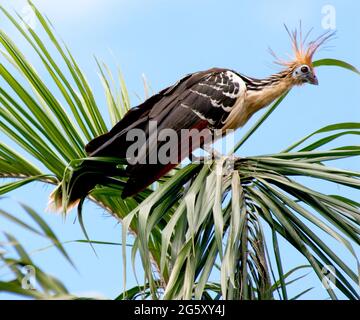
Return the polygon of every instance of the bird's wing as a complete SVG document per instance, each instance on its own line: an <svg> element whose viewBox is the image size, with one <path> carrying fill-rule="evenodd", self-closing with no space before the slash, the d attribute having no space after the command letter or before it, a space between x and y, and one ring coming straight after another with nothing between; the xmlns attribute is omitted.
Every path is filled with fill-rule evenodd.
<svg viewBox="0 0 360 320"><path fill-rule="evenodd" d="M213 129L221 128L225 120L233 109L237 101L245 95L246 85L239 75L232 71L225 69L210 69L210 70L192 75L186 80L164 92L164 98L154 104L147 116L147 121L156 123L156 132L150 131L147 127L147 143L137 158L138 163L128 166L127 171L130 177L124 191L123 196L135 194L165 174L180 162L202 143L207 142L211 137ZM161 141L156 137L164 129L172 129L178 136L177 145L173 145L173 152L177 151L178 159L174 162L164 164L159 162L149 164L149 159L157 159L157 152L166 143ZM183 129L197 129L202 138L192 135L192 139L197 143L192 144L184 140L189 138L181 134Z"/></svg>
<svg viewBox="0 0 360 320"><path fill-rule="evenodd" d="M128 158L127 151L134 142L127 139L128 134L133 129L140 129L145 133L146 139L145 146L137 157L137 163L127 165L129 179L122 195L125 196L135 194L165 174L180 162L202 143L212 136L212 129L221 128L225 120L231 112L238 101L245 96L246 86L240 75L231 70L216 68L187 75L174 85L161 91L148 99L140 105L130 110L109 132L90 141L86 148L88 155L93 156L110 156L122 158ZM154 140L154 135L163 132L163 129L172 129L179 137L176 144L172 146L173 150L178 150L178 158L170 163L149 163L148 159L157 159L157 151L166 143L159 141L157 135ZM202 134L202 129L209 129L204 137L191 137L199 143L190 144L183 141L180 133L182 129L197 129ZM156 123L156 134L150 127L150 123Z"/></svg>
<svg viewBox="0 0 360 320"><path fill-rule="evenodd" d="M231 107L235 101L237 96L243 93L243 82L239 75L232 71L225 69L213 68L208 70L187 75L172 86L165 89L154 95L138 106L130 109L128 113L107 133L100 136L92 140L86 145L85 150L89 156L111 156L123 158L126 147L126 135L132 128L139 128L145 130L150 119L154 119L159 122L171 114L171 110L179 105L179 101L184 101L192 107L193 113L199 112L197 116L209 115L210 124L219 124L228 114Z"/></svg>
<svg viewBox="0 0 360 320"><path fill-rule="evenodd" d="M171 103L185 90L198 80L204 72L201 72L193 74L189 74L184 77L175 84L163 90L147 99L146 101L139 105L130 109L122 119L107 133L99 136L90 141L85 147L85 150L89 156L117 156L121 158L123 157L124 143L125 143L124 139L128 131L134 128L144 128L149 120L149 114L159 103L163 106L169 105Z"/></svg>

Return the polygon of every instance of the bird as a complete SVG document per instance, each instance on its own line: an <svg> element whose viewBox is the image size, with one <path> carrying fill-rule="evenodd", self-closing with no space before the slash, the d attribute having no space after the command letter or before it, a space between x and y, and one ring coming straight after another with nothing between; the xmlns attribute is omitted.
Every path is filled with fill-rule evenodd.
<svg viewBox="0 0 360 320"><path fill-rule="evenodd" d="M130 109L125 115L110 131L91 140L84 148L89 158L96 157L109 157L126 160L125 176L128 178L121 195L122 198L134 196L165 175L187 157L190 157L193 151L202 146L214 136L216 131L223 133L229 130L235 130L245 125L252 115L261 109L269 105L294 87L306 84L319 85L313 64L314 53L334 36L334 32L327 31L312 41L307 42L309 31L304 38L301 29L291 31L285 26L287 32L290 37L293 55L289 60L282 60L270 49L270 53L275 57L275 63L281 66L281 70L267 78L259 79L247 76L231 69L223 68L213 68L203 71L188 74L173 85L158 92L139 105ZM59 185L52 193L50 197L51 206L56 210L69 210L75 206L91 192L96 186L103 184L107 177L115 173L104 169L102 175L87 173L85 164L69 182L67 186ZM145 161L166 143L160 139L152 139L154 130L150 128L152 122L157 124L157 132L162 132L170 129L179 137L178 141L172 145L172 151L178 151L176 161L149 163ZM138 130L144 132L145 140L143 146L138 153L137 162L133 163L127 158L127 151L134 142L128 140L128 133ZM187 143L180 135L180 131L194 129L207 132L198 143ZM66 197L66 208L64 209L64 197Z"/></svg>

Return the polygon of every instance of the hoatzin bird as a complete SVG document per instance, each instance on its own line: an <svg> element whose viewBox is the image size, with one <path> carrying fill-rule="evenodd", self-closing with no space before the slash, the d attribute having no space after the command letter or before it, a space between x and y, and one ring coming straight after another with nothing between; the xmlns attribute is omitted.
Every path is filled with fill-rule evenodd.
<svg viewBox="0 0 360 320"><path fill-rule="evenodd" d="M149 129L149 122L156 121L158 133L163 129L173 129L177 134L183 129L208 129L210 136L216 128L224 131L228 129L236 129L244 125L254 113L263 108L295 86L306 84L318 85L318 80L316 76L312 62L313 57L318 48L331 38L333 33L326 32L315 40L306 44L307 36L303 38L301 32L291 32L286 28L291 39L294 57L291 61L285 61L278 59L272 51L277 63L283 67L281 71L264 79L256 79L228 69L214 68L204 71L189 74L173 85L148 98L145 102L131 109L109 132L98 137L89 142L85 149L89 157L107 157L126 158L126 151L133 141L128 141L127 134L134 129L140 129L146 133L147 141L145 151L141 157L145 158L160 148L154 148L154 143L149 143L151 133ZM126 172L128 179L122 193L123 198L135 195L160 178L172 169L200 145L191 146L186 150L182 150L181 154L175 163L151 163L141 162L127 165ZM98 184L102 184L103 178L85 174L70 180L75 184L65 190L71 190L67 196L67 210L76 205L83 198ZM52 206L56 209L61 209L64 188L59 187L51 195ZM181 149L184 142L179 139L176 148ZM161 146L165 142L156 140L155 147ZM110 173L104 172L104 176Z"/></svg>

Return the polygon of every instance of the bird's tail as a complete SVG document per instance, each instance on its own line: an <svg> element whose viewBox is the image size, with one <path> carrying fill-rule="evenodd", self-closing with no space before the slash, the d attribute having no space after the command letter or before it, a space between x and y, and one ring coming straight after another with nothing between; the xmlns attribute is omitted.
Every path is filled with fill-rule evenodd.
<svg viewBox="0 0 360 320"><path fill-rule="evenodd" d="M54 190L50 195L49 199L48 210L58 212L66 213L78 205L80 201L87 196L90 192L97 184L96 179L92 179L89 177L80 178L82 177L77 175L72 177L68 180L64 179Z"/></svg>
<svg viewBox="0 0 360 320"><path fill-rule="evenodd" d="M122 167L119 167L119 161L110 161L112 160L103 161L95 159L87 159L83 160L76 160L70 164L66 170L62 181L50 195L48 207L48 210L58 212L66 213L79 204L79 202L83 199L94 189L96 185L106 185L113 176L122 176L123 172Z"/></svg>
<svg viewBox="0 0 360 320"><path fill-rule="evenodd" d="M74 197L74 195L72 195L66 201L66 206L65 203L65 199L63 195L63 182L61 182L54 190L50 195L47 209L50 211L57 212L63 212L65 213L69 211L78 205L81 199L81 197Z"/></svg>

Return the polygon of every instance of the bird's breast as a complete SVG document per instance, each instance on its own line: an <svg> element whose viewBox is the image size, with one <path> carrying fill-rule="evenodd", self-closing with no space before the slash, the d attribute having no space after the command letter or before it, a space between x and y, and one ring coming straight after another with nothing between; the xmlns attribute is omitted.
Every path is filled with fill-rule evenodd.
<svg viewBox="0 0 360 320"><path fill-rule="evenodd" d="M275 86L270 86L261 90L247 90L244 95L238 98L232 110L229 115L226 119L223 126L222 130L226 130L231 129L235 130L240 127L244 126L254 113L267 106L276 99L283 95L285 92L291 88L291 83L286 81L280 83Z"/></svg>
<svg viewBox="0 0 360 320"><path fill-rule="evenodd" d="M225 120L222 129L223 132L229 130L235 130L245 124L249 116L247 112L247 110L245 106L246 96L246 92L245 94L237 99L231 111L228 116Z"/></svg>

